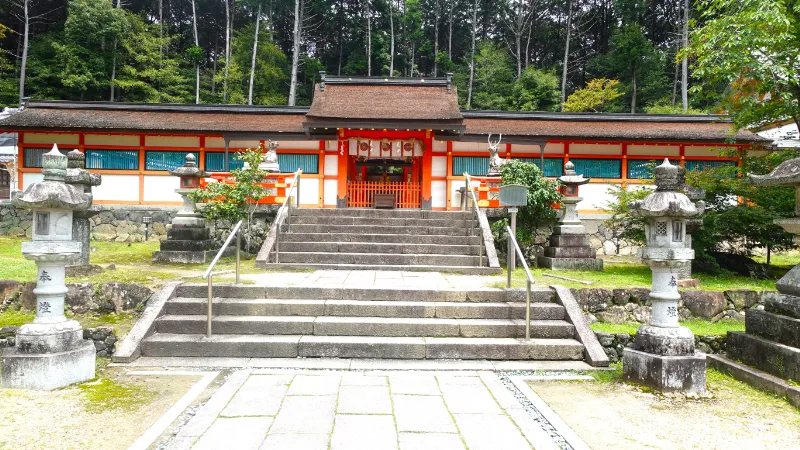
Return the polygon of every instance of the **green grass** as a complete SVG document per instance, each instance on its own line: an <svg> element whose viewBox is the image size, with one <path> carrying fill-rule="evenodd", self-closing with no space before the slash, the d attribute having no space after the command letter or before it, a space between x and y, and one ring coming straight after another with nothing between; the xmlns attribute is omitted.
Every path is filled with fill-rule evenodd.
<svg viewBox="0 0 800 450"><path fill-rule="evenodd" d="M681 321L681 325L685 326L691 330L695 335L704 336L726 335L728 331L744 331L745 327L744 322L726 320L713 323L709 321L699 320L689 320L685 321ZM598 322L591 324L591 328L596 331L611 333L621 333L634 334L641 324L633 322L618 324L614 324Z"/></svg>
<svg viewBox="0 0 800 450"><path fill-rule="evenodd" d="M648 266L641 264L629 264L611 263L607 261L603 272L583 271L553 271L541 268L533 268L531 272L536 283L540 285L558 284L571 288L650 288L652 276ZM732 289L775 290L775 280L762 280L733 275L720 275L716 276L697 273L695 275L700 281L700 290L721 291ZM512 287L525 288L527 278L522 268L518 267L512 274ZM556 278L543 276L544 272L569 278L591 282L589 285ZM494 287L505 287L505 281L496 283Z"/></svg>
<svg viewBox="0 0 800 450"><path fill-rule="evenodd" d="M92 251L90 258L93 264L109 264L113 263L117 265L142 264L149 264L152 256L152 252L159 250L159 242L153 241L146 242L126 243L91 241L91 247L97 251Z"/></svg>
<svg viewBox="0 0 800 450"><path fill-rule="evenodd" d="M11 326L20 326L33 320L35 316L35 312L9 311L4 312L0 313L0 328Z"/></svg>
<svg viewBox="0 0 800 450"><path fill-rule="evenodd" d="M130 385L117 382L107 378L100 377L95 380L79 385L78 388L83 393L85 402L84 406L87 411L94 413L99 413L109 410L131 410L138 406L149 403L154 397L154 393L149 391L143 386Z"/></svg>
<svg viewBox="0 0 800 450"><path fill-rule="evenodd" d="M587 373L591 376L597 381L607 383L617 382L621 378L622 372L622 362L616 362L614 363L610 363L609 368L612 370L595 370Z"/></svg>

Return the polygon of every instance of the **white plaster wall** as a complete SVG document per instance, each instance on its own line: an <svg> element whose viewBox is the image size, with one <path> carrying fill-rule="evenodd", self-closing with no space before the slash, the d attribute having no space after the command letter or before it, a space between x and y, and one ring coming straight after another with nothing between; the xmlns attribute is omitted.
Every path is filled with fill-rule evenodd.
<svg viewBox="0 0 800 450"><path fill-rule="evenodd" d="M19 173L22 178L23 186L23 191L28 188L31 184L43 181L44 177L41 173Z"/></svg>
<svg viewBox="0 0 800 450"><path fill-rule="evenodd" d="M597 184L591 183L580 186L579 194L584 199L576 205L579 210L598 210L607 208L610 202L614 201L614 197L607 192L612 184Z"/></svg>
<svg viewBox="0 0 800 450"><path fill-rule="evenodd" d="M174 191L179 188L179 178L172 176L164 176L146 175L144 178L144 201L163 201L182 202L181 196ZM106 175L103 175L103 184L105 184Z"/></svg>
<svg viewBox="0 0 800 450"><path fill-rule="evenodd" d="M278 140L279 145L278 149L295 149L314 150L318 150L320 145L318 140L308 141L304 141Z"/></svg>
<svg viewBox="0 0 800 450"><path fill-rule="evenodd" d="M446 189L446 181L437 181L435 180L431 182L432 207L437 208L443 208L447 206Z"/></svg>
<svg viewBox="0 0 800 450"><path fill-rule="evenodd" d="M145 136L145 146L178 147L200 147L200 138L197 136Z"/></svg>
<svg viewBox="0 0 800 450"><path fill-rule="evenodd" d="M450 203L451 208L459 209L461 204L461 193L457 190L464 186L465 182L460 180L451 182L451 205Z"/></svg>
<svg viewBox="0 0 800 450"><path fill-rule="evenodd" d="M333 155L325 155L324 160L324 175L333 176L338 175L338 153Z"/></svg>
<svg viewBox="0 0 800 450"><path fill-rule="evenodd" d="M93 188L94 200L122 201L139 201L139 175L114 175L102 174L102 185Z"/></svg>
<svg viewBox="0 0 800 450"><path fill-rule="evenodd" d="M246 149L257 149L260 144L260 140L232 140L229 144L229 148ZM224 142L223 145L224 148Z"/></svg>
<svg viewBox="0 0 800 450"><path fill-rule="evenodd" d="M578 155L587 154L597 154L620 155L622 154L621 145L615 144L572 144L571 143L569 153Z"/></svg>
<svg viewBox="0 0 800 450"><path fill-rule="evenodd" d="M488 152L488 144L485 142L453 142L453 151L458 152Z"/></svg>
<svg viewBox="0 0 800 450"><path fill-rule="evenodd" d="M432 156L432 177L447 177L447 157L443 156Z"/></svg>
<svg viewBox="0 0 800 450"><path fill-rule="evenodd" d="M223 138L217 137L207 137L205 141L206 148L223 148L225 147L224 140Z"/></svg>
<svg viewBox="0 0 800 450"><path fill-rule="evenodd" d="M325 147L326 151L337 151L338 149L338 140L328 140L326 141L325 142Z"/></svg>
<svg viewBox="0 0 800 450"><path fill-rule="evenodd" d="M444 141L437 140L433 140L433 152L439 152L443 153L447 151L447 143Z"/></svg>
<svg viewBox="0 0 800 450"><path fill-rule="evenodd" d="M86 134L84 138L84 143L87 145L105 145L128 146L134 146L138 147L140 144L140 140L139 136L131 135L121 135L99 134Z"/></svg>
<svg viewBox="0 0 800 450"><path fill-rule="evenodd" d="M647 155L670 156L679 156L680 152L679 146L667 146L645 145L629 145L627 151L627 155Z"/></svg>
<svg viewBox="0 0 800 450"><path fill-rule="evenodd" d="M319 205L319 186L320 178L301 178L300 185L300 204L306 204Z"/></svg>
<svg viewBox="0 0 800 450"><path fill-rule="evenodd" d="M323 187L324 191L323 193L324 205L329 206L336 206L337 202L337 198L338 180L332 180L324 180Z"/></svg>
<svg viewBox="0 0 800 450"><path fill-rule="evenodd" d="M25 132L23 138L25 144L45 144L49 147L55 144L79 145L79 134L45 133L29 133Z"/></svg>
<svg viewBox="0 0 800 450"><path fill-rule="evenodd" d="M685 156L688 157L693 156L710 157L714 157L719 156L719 152L724 151L730 149L723 146L685 146Z"/></svg>
<svg viewBox="0 0 800 450"><path fill-rule="evenodd" d="M532 153L536 154L540 153L540 146L536 145L520 144L512 144L511 149L511 154L528 153Z"/></svg>

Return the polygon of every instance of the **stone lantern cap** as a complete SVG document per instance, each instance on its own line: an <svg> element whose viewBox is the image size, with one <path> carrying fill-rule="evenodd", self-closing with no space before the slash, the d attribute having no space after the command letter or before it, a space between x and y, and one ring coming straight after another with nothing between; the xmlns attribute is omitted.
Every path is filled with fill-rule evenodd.
<svg viewBox="0 0 800 450"><path fill-rule="evenodd" d="M56 209L87 210L92 204L92 195L84 193L79 189L72 185L65 184L67 168L67 157L60 153L55 144L52 150L42 156L42 172L44 176L44 181L30 185L24 192L15 191L12 195L12 204L17 207L25 209Z"/></svg>
<svg viewBox="0 0 800 450"><path fill-rule="evenodd" d="M683 167L670 164L667 158L661 165L655 168L655 177L656 191L647 196L644 200L629 203L632 215L642 217L654 217L687 218L696 216L702 213L705 207L704 202L699 201L695 204L683 193L678 191L683 183L683 175L685 171Z"/></svg>
<svg viewBox="0 0 800 450"><path fill-rule="evenodd" d="M169 172L172 176L187 177L194 177L203 178L208 176L208 173L198 168L195 156L190 153L186 155L184 165L173 170Z"/></svg>
<svg viewBox="0 0 800 450"><path fill-rule="evenodd" d="M772 172L767 175L763 175L747 174L752 184L758 186L791 186L800 187L800 158L796 158L785 161L777 166Z"/></svg>
<svg viewBox="0 0 800 450"><path fill-rule="evenodd" d="M99 174L92 173L85 169L85 155L77 149L70 151L67 155L68 163L66 171L66 177L65 181L69 184L88 186L100 186L102 178Z"/></svg>
<svg viewBox="0 0 800 450"><path fill-rule="evenodd" d="M564 175L558 178L561 183L565 185L582 185L590 182L590 178L584 178L582 174L577 176L575 169L574 163L568 161L564 166Z"/></svg>

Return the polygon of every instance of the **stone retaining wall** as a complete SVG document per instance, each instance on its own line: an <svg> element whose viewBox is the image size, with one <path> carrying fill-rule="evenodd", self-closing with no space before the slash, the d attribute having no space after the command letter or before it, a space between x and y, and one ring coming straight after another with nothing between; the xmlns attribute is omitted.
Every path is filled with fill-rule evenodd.
<svg viewBox="0 0 800 450"><path fill-rule="evenodd" d="M590 322L621 323L628 322L649 323L652 311L648 288L620 289L584 288L572 290L574 297L587 315ZM728 290L722 292L710 291L686 290L681 292L681 299L679 303L679 320L696 319L710 320L714 322L721 320L744 320L746 310L753 308L763 309L764 298L778 294L774 291Z"/></svg>
<svg viewBox="0 0 800 450"><path fill-rule="evenodd" d="M111 357L116 349L117 337L113 328L102 326L94 328L87 328L83 330L83 338L92 340L95 346L97 357ZM15 340L18 327L5 327L0 329L0 349L7 347L11 347L15 346Z"/></svg>
<svg viewBox="0 0 800 450"><path fill-rule="evenodd" d="M598 340L609 358L610 362L617 362L622 360L623 349L633 341L635 334L621 333L610 333L595 331ZM719 335L699 336L695 335L695 346L696 350L709 354L722 353L726 352L726 345L727 335Z"/></svg>

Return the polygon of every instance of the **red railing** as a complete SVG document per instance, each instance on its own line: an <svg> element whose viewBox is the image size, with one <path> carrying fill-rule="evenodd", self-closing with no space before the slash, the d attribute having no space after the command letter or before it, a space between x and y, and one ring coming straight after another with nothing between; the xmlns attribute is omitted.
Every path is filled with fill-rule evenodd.
<svg viewBox="0 0 800 450"><path fill-rule="evenodd" d="M260 183L261 187L269 190L272 194L260 199L256 204L264 204L279 205L283 204L286 199L286 195L287 189L291 188L293 184L293 178L298 174L294 173L274 173L265 177L265 182ZM200 180L200 188L205 188L208 184L212 183L208 178L214 179L214 182L221 182L230 184L234 184L229 172L215 172L208 177Z"/></svg>
<svg viewBox="0 0 800 450"><path fill-rule="evenodd" d="M421 208L421 183L396 182L364 181L349 181L347 187L347 206L355 208L370 208L374 207L375 199L375 194L395 194L395 208Z"/></svg>

